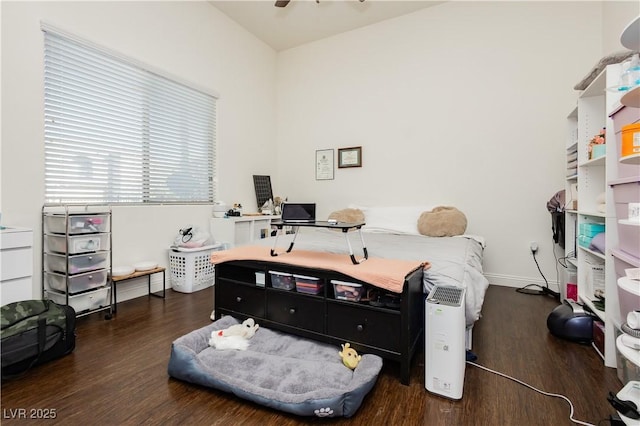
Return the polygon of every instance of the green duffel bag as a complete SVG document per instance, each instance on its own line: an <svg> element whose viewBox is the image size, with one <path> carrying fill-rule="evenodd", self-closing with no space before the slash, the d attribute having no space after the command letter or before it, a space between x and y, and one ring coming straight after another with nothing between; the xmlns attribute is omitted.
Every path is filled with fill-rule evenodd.
<svg viewBox="0 0 640 426"><path fill-rule="evenodd" d="M76 332L76 312L71 306L57 304L49 300L28 300L10 303L0 307L0 349L2 380L18 376L34 366L63 356L72 352L75 348Z"/></svg>

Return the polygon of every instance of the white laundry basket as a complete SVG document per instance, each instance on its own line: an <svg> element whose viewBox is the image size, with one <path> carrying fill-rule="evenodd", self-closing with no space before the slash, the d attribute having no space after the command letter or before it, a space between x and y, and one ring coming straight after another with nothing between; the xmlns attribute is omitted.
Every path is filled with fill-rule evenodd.
<svg viewBox="0 0 640 426"><path fill-rule="evenodd" d="M214 284L215 276L215 269L210 260L210 256L213 251L222 250L222 245L216 245L212 246L206 246L195 249L179 249L179 251L172 249L169 250L170 283L173 290L184 293L192 293L210 287Z"/></svg>

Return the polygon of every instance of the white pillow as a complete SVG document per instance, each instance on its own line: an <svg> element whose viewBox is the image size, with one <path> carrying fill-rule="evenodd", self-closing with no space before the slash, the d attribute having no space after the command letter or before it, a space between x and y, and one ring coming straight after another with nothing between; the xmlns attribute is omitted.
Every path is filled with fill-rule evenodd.
<svg viewBox="0 0 640 426"><path fill-rule="evenodd" d="M409 234L420 235L417 226L418 219L422 212L432 210L433 206L378 206L370 207L355 205L349 205L348 208L356 208L362 210L365 216L365 220L366 224L362 227L362 231L373 232L383 232L401 234Z"/></svg>

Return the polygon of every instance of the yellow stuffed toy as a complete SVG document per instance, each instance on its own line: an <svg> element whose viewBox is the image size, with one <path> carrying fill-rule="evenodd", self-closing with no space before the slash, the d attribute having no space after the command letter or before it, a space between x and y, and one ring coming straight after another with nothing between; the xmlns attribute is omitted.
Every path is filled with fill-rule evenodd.
<svg viewBox="0 0 640 426"><path fill-rule="evenodd" d="M341 345L343 350L338 353L341 357L344 365L352 370L356 368L358 364L362 357L357 352L355 349L351 348L349 343Z"/></svg>

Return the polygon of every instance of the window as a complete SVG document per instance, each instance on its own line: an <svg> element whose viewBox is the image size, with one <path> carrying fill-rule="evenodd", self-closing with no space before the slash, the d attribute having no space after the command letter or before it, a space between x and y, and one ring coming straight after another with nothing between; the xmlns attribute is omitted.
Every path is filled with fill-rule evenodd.
<svg viewBox="0 0 640 426"><path fill-rule="evenodd" d="M43 26L45 45L44 69L45 127L45 198L47 203L200 203L213 202L215 195L216 97L164 77L129 60Z"/></svg>

